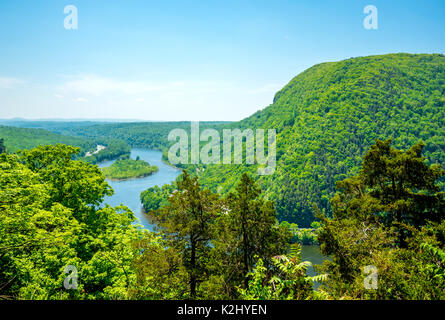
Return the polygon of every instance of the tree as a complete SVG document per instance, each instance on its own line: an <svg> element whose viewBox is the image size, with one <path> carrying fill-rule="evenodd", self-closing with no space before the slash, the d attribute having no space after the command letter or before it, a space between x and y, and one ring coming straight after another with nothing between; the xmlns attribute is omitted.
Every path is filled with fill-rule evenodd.
<svg viewBox="0 0 445 320"><path fill-rule="evenodd" d="M0 296L22 299L115 299L128 297L128 290L137 279L131 263L140 252L132 244L143 236L142 232L132 224L135 220L133 213L124 206L114 208L102 205L103 197L113 192L98 168L84 162L71 160L79 149L63 145L43 146L19 154L0 154ZM79 278L78 290L66 290L63 285L68 274L63 271L70 265L77 269Z"/></svg>
<svg viewBox="0 0 445 320"><path fill-rule="evenodd" d="M382 141L378 140L363 157L363 165L359 175L337 183L337 187L343 191L332 198L332 204L337 217L341 217L354 215L363 219L374 219L387 227L394 227L399 237L399 245L405 245L404 240L408 235L409 229L404 226L411 225L418 229L429 221L439 222L445 211L444 194L436 183L445 172L439 164L429 166L422 155L423 143L416 144L404 152L391 147L391 140Z"/></svg>
<svg viewBox="0 0 445 320"><path fill-rule="evenodd" d="M134 244L142 253L133 261L133 265L136 271L137 279L133 287L130 289L131 299L151 299L164 300L175 299L175 300L187 298L189 294L188 274L183 262L180 252L161 237L157 236L152 233L147 232L145 237Z"/></svg>
<svg viewBox="0 0 445 320"><path fill-rule="evenodd" d="M444 223L444 194L436 184L445 172L438 164L429 166L421 155L423 144L418 143L405 152L392 148L389 141L377 141L364 156L362 168L359 174L337 183L338 192L332 200L333 216L329 218L319 213L316 215L323 221L318 236L323 254L331 256L332 260L325 262L322 270L330 274L326 289L336 298L410 299L441 298L445 292L444 284L433 267L442 264L441 251L445 244ZM366 290L363 285L365 276L363 271L365 266L374 266L378 272L378 288L374 290Z"/></svg>
<svg viewBox="0 0 445 320"><path fill-rule="evenodd" d="M264 260L268 266L271 262L271 258L276 255L286 252L291 235L287 228L279 226L276 217L276 213L273 202L260 199L261 191L252 178L250 178L247 174L243 174L239 183L236 187L235 193L230 193L226 200L226 214L219 219L220 237L216 242L215 247L219 250L220 254L216 260L220 260L220 269L224 271L226 280L232 287L240 283L244 283L244 288L247 288L248 282L247 275L252 271L256 262L255 255Z"/></svg>
<svg viewBox="0 0 445 320"><path fill-rule="evenodd" d="M189 276L190 297L195 298L199 282L206 278L206 262L210 249L210 241L215 238L215 222L221 210L219 196L206 189L202 189L198 181L197 177L192 177L184 170L182 176L182 180L178 180L177 185L178 189L169 197L169 204L153 212L154 218L169 243L181 253L183 261Z"/></svg>

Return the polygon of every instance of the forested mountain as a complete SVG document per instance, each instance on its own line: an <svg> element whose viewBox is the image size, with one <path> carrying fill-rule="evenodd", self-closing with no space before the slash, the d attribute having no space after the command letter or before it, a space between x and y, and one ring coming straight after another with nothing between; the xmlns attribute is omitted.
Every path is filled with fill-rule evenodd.
<svg viewBox="0 0 445 320"><path fill-rule="evenodd" d="M430 163L444 163L445 157L445 56L421 54L391 54L355 58L342 61L318 64L298 75L276 94L272 105L239 122L229 125L234 128L260 128L277 130L277 170L273 175L256 177L269 199L275 199L280 220L296 222L301 226L308 226L313 218L312 205L315 201L322 210L330 211L329 200L334 194L336 182L358 172L363 153L378 139L391 139L395 148L404 149L422 140L425 144L424 153ZM200 174L200 181L212 189L224 193L231 189L243 172L256 173L256 166L245 166L209 165Z"/></svg>

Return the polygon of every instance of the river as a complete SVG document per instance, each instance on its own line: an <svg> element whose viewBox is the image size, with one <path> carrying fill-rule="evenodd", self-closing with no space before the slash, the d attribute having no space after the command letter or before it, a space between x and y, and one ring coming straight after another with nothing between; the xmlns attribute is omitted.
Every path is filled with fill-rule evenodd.
<svg viewBox="0 0 445 320"><path fill-rule="evenodd" d="M141 192L156 185L160 187L165 184L170 183L175 180L177 176L181 173L181 170L177 169L166 164L162 161L162 153L158 151L146 149L135 149L131 150L130 158L135 159L139 156L139 158L153 165L158 166L159 171L151 176L123 181L113 181L107 180L114 192L113 196L105 198L105 202L112 206L123 204L131 209L139 220L139 223L149 230L153 231L153 225L143 211L142 205L140 199ZM310 261L314 264L320 264L327 258L321 254L318 246L308 246L304 245L301 252L303 261ZM98 167L102 168L111 165L115 160L101 163ZM308 275L316 275L314 270L311 266L308 270Z"/></svg>
<svg viewBox="0 0 445 320"><path fill-rule="evenodd" d="M138 155L140 159L158 167L159 171L153 175L142 178L133 179L122 181L107 181L114 190L113 196L104 198L106 203L112 206L123 204L131 209L139 220L138 222L146 228L152 231L153 229L153 225L143 211L143 208L140 199L141 192L156 185L160 186L173 182L181 172L180 170L165 164L162 160L162 152L153 150L143 149L132 149L130 157L135 160ZM98 167L102 168L111 165L115 160L101 163Z"/></svg>

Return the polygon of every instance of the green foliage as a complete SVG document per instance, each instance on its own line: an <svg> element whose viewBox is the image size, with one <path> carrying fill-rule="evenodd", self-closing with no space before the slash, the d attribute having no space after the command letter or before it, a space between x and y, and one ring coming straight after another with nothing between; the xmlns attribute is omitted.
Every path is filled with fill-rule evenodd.
<svg viewBox="0 0 445 320"><path fill-rule="evenodd" d="M280 223L280 225L288 229L291 233L292 234L291 243L297 243L297 242L304 245L314 245L318 244L316 232L316 229L304 228L299 228L297 224L293 223L290 223L286 221L284 221ZM320 226L316 224L314 224L318 227ZM313 225L315 222L314 220Z"/></svg>
<svg viewBox="0 0 445 320"><path fill-rule="evenodd" d="M131 149L129 145L123 141L112 139L98 139L100 140L95 140L98 145L102 145L106 146L106 148L90 156L84 157L83 160L93 164L95 164L109 160L112 160L116 158L129 158Z"/></svg>
<svg viewBox="0 0 445 320"><path fill-rule="evenodd" d="M113 139L99 139L95 140L90 138L67 136L41 129L9 127L5 126L0 126L0 136L4 137L4 144L9 153L14 153L20 150L27 149L31 149L38 146L49 145L63 144L75 146L80 148L80 151L76 154L72 156L77 159L81 159L89 163L94 164L107 160L113 159L121 155L130 154L130 149L129 145L122 141ZM97 145L104 145L106 148L88 157L82 157L88 152L94 152Z"/></svg>
<svg viewBox="0 0 445 320"><path fill-rule="evenodd" d="M278 225L274 205L271 201L266 201L260 198L261 190L247 174L243 174L239 183L236 187L234 193L230 193L225 200L225 213L219 218L218 225L218 233L219 237L215 240L216 259L222 270L228 287L234 287L236 283L244 282L244 287L247 287L247 274L253 270L255 263L255 256L260 256L269 266L273 256L280 254L286 251L289 242L290 234L287 229Z"/></svg>
<svg viewBox="0 0 445 320"><path fill-rule="evenodd" d="M23 149L31 149L40 145L47 145L51 144L53 145L60 143L79 147L82 152L85 152L92 149L95 149L96 145L93 140L68 136L65 136L47 131L42 129L32 129L0 126L0 135L4 140L4 145L7 149L9 153L14 153Z"/></svg>
<svg viewBox="0 0 445 320"><path fill-rule="evenodd" d="M444 175L445 171L436 165L428 165L421 155L423 144L416 144L405 152L392 148L389 140L383 142L378 140L364 156L362 169L359 174L338 183L339 193L332 199L333 217L329 218L319 214L322 224L318 236L323 254L331 256L332 261L326 261L321 269L330 274L325 290L334 298L357 299L444 299L445 285L443 274L443 251L445 244L445 205L444 194L435 183ZM364 287L365 276L362 269L367 265L375 266L378 273L378 289L371 290Z"/></svg>
<svg viewBox="0 0 445 320"><path fill-rule="evenodd" d="M97 124L65 127L67 126L52 127L51 131L68 135L72 135L90 138L97 140L104 139L117 139L125 142L135 148L144 148L165 151L175 142L168 141L168 133L174 129L183 129L190 133L190 122L183 121L181 122L146 122ZM199 127L206 128L213 128L226 122L201 122Z"/></svg>
<svg viewBox="0 0 445 320"><path fill-rule="evenodd" d="M184 299L189 297L189 277L182 257L179 251L173 246L169 246L169 242L151 233L149 238L138 241L135 245L142 253L133 261L133 265L136 270L137 279L135 286L131 288L130 293L132 299Z"/></svg>
<svg viewBox="0 0 445 320"><path fill-rule="evenodd" d="M169 199L169 203L165 206L153 213L153 217L162 231L171 246L180 253L189 277L190 289L189 293L190 297L195 298L196 296L197 285L206 278L206 273L207 269L206 262L210 249L210 242L215 236L215 221L220 211L220 203L217 195L212 193L207 189L201 189L196 177L190 177L186 171L183 170L182 179L177 182L178 188Z"/></svg>
<svg viewBox="0 0 445 320"><path fill-rule="evenodd" d="M273 261L273 255L283 253L286 249L288 233L280 234L272 204L257 198L259 190L248 177L244 177L236 193L225 200L200 186L196 177L191 177L186 172L176 181L177 189L168 199L168 203L153 214L160 231L158 235L140 229L134 225L134 215L124 206L113 208L102 204L104 197L112 195L112 191L98 167L82 161L72 160L79 148L59 144L55 146L42 146L13 155L0 154L0 297L20 299L147 299L232 298L238 296L235 287L242 284L247 271L252 270L254 261L250 256L250 250L267 261ZM69 265L75 266L78 271L78 289L66 290L63 285L68 274L63 271ZM219 260L224 240L239 247L241 254L229 247L225 254L229 259ZM237 265L243 261L242 257L248 257L248 269L242 268L235 278L228 277L228 271L237 271ZM238 228L233 228L245 218L247 222L245 234ZM243 203L251 207L246 211L239 211ZM224 291L230 285L229 295ZM240 236L248 241L240 241Z"/></svg>
<svg viewBox="0 0 445 320"><path fill-rule="evenodd" d="M173 192L177 188L176 183L172 184L165 184L160 189L157 185L146 190L141 193L140 198L144 208L145 212L150 213L151 211L159 209L159 208L168 204L168 198Z"/></svg>
<svg viewBox="0 0 445 320"><path fill-rule="evenodd" d="M151 274L149 270L160 259L168 259L163 255L167 255L170 262L164 263L160 274L165 275L166 270L179 270L174 274L170 273L169 279L181 290L173 292L164 287L162 296L169 298L179 298L230 299L239 297L236 287L242 284L247 288L247 275L254 269L255 261L254 256L258 256L265 261L268 266L272 266L273 257L287 251L290 234L287 229L278 225L274 208L272 202L261 199L260 195L261 191L251 178L244 174L234 192L223 199L206 189L201 187L196 176L192 177L185 170L173 185L152 188L144 192L141 196L144 206L158 226L162 241L169 251L163 253L148 251L141 258L143 267L139 276L142 279L157 279L154 270ZM140 297L149 297L154 294L147 288L138 292ZM183 283L184 274L186 275L189 288L185 291ZM157 211L147 209L160 207ZM154 286L165 286L159 283Z"/></svg>
<svg viewBox="0 0 445 320"><path fill-rule="evenodd" d="M273 257L273 269L271 270L265 267L262 259L258 259L254 271L249 274L250 278L248 289L238 288L241 298L249 300L292 300L315 299L325 298L328 296L322 292L315 292L312 288L314 282L321 282L326 281L328 275L320 275L311 277L306 275L307 269L311 264L309 261L301 261L300 250L299 244L294 244L291 249L289 255L284 255Z"/></svg>
<svg viewBox="0 0 445 320"><path fill-rule="evenodd" d="M7 298L30 299L120 299L128 297L128 288L137 280L132 264L139 251L130 245L143 237L143 233L131 223L136 219L126 207L101 207L102 201L105 195L111 195L112 191L98 168L84 162L71 160L73 156L80 150L71 146L58 145L54 146L41 146L34 149L24 151L19 155L0 154L0 296ZM63 285L64 279L69 275L63 271L68 264L77 267L79 277L77 290L66 290Z"/></svg>
<svg viewBox="0 0 445 320"><path fill-rule="evenodd" d="M442 219L445 208L444 195L439 186L435 184L445 173L441 166L436 164L429 166L421 155L424 144L419 142L405 152L400 151L391 147L391 140L382 141L378 140L363 157L363 167L358 175L337 183L337 188L343 191L335 196L331 201L337 217L348 218L355 215L362 221L373 219L388 228L393 226L398 235L401 246L410 229L404 226L409 225L418 228L424 225L428 221L438 222ZM357 208L362 208L358 212Z"/></svg>
<svg viewBox="0 0 445 320"><path fill-rule="evenodd" d="M133 178L138 178L147 176L152 174L158 171L158 166L151 166L148 162L141 160L124 159L126 160L119 160L115 161L112 165L108 167L102 168L102 171L106 177L106 178L114 180L123 180Z"/></svg>

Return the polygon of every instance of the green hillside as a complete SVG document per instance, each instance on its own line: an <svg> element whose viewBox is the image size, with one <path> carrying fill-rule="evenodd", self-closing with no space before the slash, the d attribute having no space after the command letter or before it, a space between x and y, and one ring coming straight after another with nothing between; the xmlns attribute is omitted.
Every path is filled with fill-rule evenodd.
<svg viewBox="0 0 445 320"><path fill-rule="evenodd" d="M96 149L96 144L94 140L77 137L66 136L58 134L41 129L37 129L21 128L5 126L0 126L0 138L3 138L6 146L7 152L12 153L25 149L31 149L41 145L54 145L59 143L79 147L81 148L81 152L85 152Z"/></svg>
<svg viewBox="0 0 445 320"><path fill-rule="evenodd" d="M318 64L298 75L276 94L272 105L239 122L229 125L234 128L260 128L277 130L277 170L273 175L256 177L270 199L275 200L280 219L295 222L302 226L308 226L313 219L312 205L315 201L322 210L330 210L329 200L335 192L335 182L357 173L363 153L378 139L392 138L395 148L405 149L421 140L426 144L424 151L429 162L443 164L445 159L445 55L434 55L392 54L355 58L342 61ZM200 174L200 182L224 194L233 187L243 172L256 173L256 166L237 166L209 165Z"/></svg>
<svg viewBox="0 0 445 320"><path fill-rule="evenodd" d="M4 139L4 142L7 152L12 153L25 149L31 149L41 145L47 145L64 144L79 147L81 150L78 156L80 158L87 152L95 153L90 156L82 158L84 160L90 163L98 163L106 160L113 159L122 155L129 155L130 151L130 146L123 141L114 139L97 139L64 135L48 131L43 129L23 128L4 126L0 125L0 139ZM103 145L107 147L99 152L95 152L97 145Z"/></svg>
<svg viewBox="0 0 445 320"><path fill-rule="evenodd" d="M168 133L174 129L179 129L190 130L190 122L186 121L179 121L177 122L140 122L118 123L106 123L78 126L62 126L48 125L48 130L58 133L66 135L78 136L96 139L119 139L124 141L133 147L138 148L147 148L159 150L166 150L172 143L168 141ZM200 122L200 126L203 130L206 128L212 128L217 127L228 122Z"/></svg>

